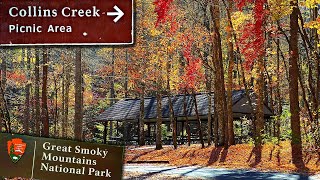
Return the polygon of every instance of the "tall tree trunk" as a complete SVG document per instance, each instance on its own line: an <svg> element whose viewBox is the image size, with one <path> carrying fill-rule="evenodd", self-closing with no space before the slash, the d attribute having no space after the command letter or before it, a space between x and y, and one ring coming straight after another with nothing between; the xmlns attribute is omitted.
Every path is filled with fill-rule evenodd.
<svg viewBox="0 0 320 180"><path fill-rule="evenodd" d="M207 138L208 146L210 146L212 142L212 72L210 68L206 67L205 71L206 89L208 101L208 108L207 125ZM205 56L205 58L204 58L207 62L205 63L209 64L208 59L209 53L209 49L208 51L206 47L206 51L204 52Z"/></svg>
<svg viewBox="0 0 320 180"><path fill-rule="evenodd" d="M196 116L198 124L198 131L200 139L200 143L201 143L203 149L205 147L203 137L203 135L201 121L198 110L197 102L196 97L196 95L194 91L192 92L194 104L195 108Z"/></svg>
<svg viewBox="0 0 320 180"><path fill-rule="evenodd" d="M142 92L140 96L140 111L139 126L138 124L139 128L139 145L141 146L145 145L145 139L144 122L145 113L144 111L145 99L144 101L145 88L143 83L142 88Z"/></svg>
<svg viewBox="0 0 320 180"><path fill-rule="evenodd" d="M124 84L125 94L125 98L128 98L129 97L128 88L128 74L129 76L128 70L129 58L130 58L129 56L128 49L126 49L126 59L125 74L125 80Z"/></svg>
<svg viewBox="0 0 320 180"><path fill-rule="evenodd" d="M276 127L277 131L276 135L278 140L278 145L280 142L280 131L281 119L280 119L282 112L282 101L280 89L280 80L281 76L280 69L280 41L278 38L277 43L277 87L276 91L277 103L277 120Z"/></svg>
<svg viewBox="0 0 320 180"><path fill-rule="evenodd" d="M219 125L217 113L214 113L213 118L213 122L214 126L213 130L214 132L213 131L214 137L214 141L215 147L219 146ZM214 111L212 112L217 112L216 106L214 103Z"/></svg>
<svg viewBox="0 0 320 180"><path fill-rule="evenodd" d="M81 59L81 48L77 47L79 48L76 48L75 69L75 106L74 125L74 133L75 139L81 141L82 139L82 132L83 114L83 110L82 91L82 69L81 64L82 66Z"/></svg>
<svg viewBox="0 0 320 180"><path fill-rule="evenodd" d="M215 69L215 79L214 84L215 88L215 95L214 97L217 115L219 124L220 136L219 141L219 145L223 145L228 148L228 131L226 111L227 110L226 97L225 85L224 76L224 70L222 60L221 38L220 31L220 7L219 0L213 0L213 3L211 7L211 13L213 18L214 16L213 23L213 49L213 62Z"/></svg>
<svg viewBox="0 0 320 180"><path fill-rule="evenodd" d="M39 70L40 66L40 55L39 48L36 48L35 68L35 89L34 94L35 102L34 106L35 110L35 118L34 116L35 124L35 134L39 136L40 136L40 129L41 131L40 124L40 99L40 74Z"/></svg>
<svg viewBox="0 0 320 180"><path fill-rule="evenodd" d="M7 104L5 99L5 95L7 79L7 64L8 60L6 59L9 59L11 55L11 53L9 54L10 49L4 49L5 53L4 54L8 57L3 57L1 65L1 80L0 87L1 91L0 96L0 124L1 122L0 129L0 133L3 125L5 128L6 132L10 132L11 131L10 124L10 116L8 113L7 108Z"/></svg>
<svg viewBox="0 0 320 180"><path fill-rule="evenodd" d="M255 139L256 145L259 146L262 144L262 135L264 124L264 113L263 109L264 105L264 79L263 75L264 71L264 57L260 57L257 61L257 67L256 84L256 88L257 104L256 111L255 128L256 126Z"/></svg>
<svg viewBox="0 0 320 180"><path fill-rule="evenodd" d="M109 95L110 101L110 106L112 106L115 102L115 87L114 85L115 79L114 75L115 77L115 50L116 49L112 48L112 68L110 80L110 97ZM109 130L109 137L113 137L113 121L108 122L110 123Z"/></svg>
<svg viewBox="0 0 320 180"><path fill-rule="evenodd" d="M71 66L72 65L68 64L65 67L65 73L64 71L66 78L65 76L65 81L63 85L64 87L64 95L63 93L64 99L63 97L64 107L63 112L64 116L61 118L63 118L62 127L62 131L63 137L67 137L68 133L67 132L68 125L69 113L69 95L70 91L71 77ZM67 62L70 63L69 61ZM67 58L69 58L68 56Z"/></svg>
<svg viewBox="0 0 320 180"><path fill-rule="evenodd" d="M167 91L169 107L169 115L171 126L174 149L177 149L177 124L176 120L174 116L174 112L172 100L171 91L170 83L171 61L172 61L170 56L170 60L167 61L167 72L166 76L167 80Z"/></svg>
<svg viewBox="0 0 320 180"><path fill-rule="evenodd" d="M212 143L212 93L212 76L213 70L208 67L209 65L210 64L208 58L209 60L210 52L210 46L209 44L204 47L204 55L203 60L208 66L205 66L205 70L206 86L207 96L208 100L208 104L207 131L207 139L208 145L209 147ZM206 29L207 31L211 31L209 16L208 17L207 8L208 4L206 3L204 3L201 8L202 8L202 12L204 13L203 17L203 25Z"/></svg>
<svg viewBox="0 0 320 180"><path fill-rule="evenodd" d="M11 133L11 118L9 112L9 111L5 97L5 93L3 89L3 86L0 86L0 103L1 101L0 106L0 118L2 118L4 122L3 123L4 126L7 133Z"/></svg>
<svg viewBox="0 0 320 180"><path fill-rule="evenodd" d="M53 114L54 118L53 117L54 121L54 137L59 137L58 134L59 134L58 125L59 116L58 111L58 90L57 79L58 78L54 77L54 96L55 94L54 101L54 105L55 105Z"/></svg>
<svg viewBox="0 0 320 180"><path fill-rule="evenodd" d="M231 18L228 14L228 25L226 30L227 32L228 52L229 61L228 74L227 94L227 103L228 109L227 107L228 113L227 117L228 121L228 127L229 145L234 145L235 143L234 135L233 122L233 113L232 109L233 105L232 97L233 83L233 74L235 57L234 56L234 48L232 38L232 23ZM228 11L226 12L231 13L232 11L233 6L233 2L232 0L228 0Z"/></svg>
<svg viewBox="0 0 320 180"><path fill-rule="evenodd" d="M61 137L65 137L64 134L65 136L65 131L66 131L64 126L65 122L65 94L66 96L65 87L66 81L65 74L66 70L65 59L64 60L62 63L62 87L61 89L62 103L61 120Z"/></svg>
<svg viewBox="0 0 320 180"><path fill-rule="evenodd" d="M126 49L126 60L125 71L125 75L124 90L125 90L124 94L124 98L128 98L129 97L128 90L128 68L129 58L128 49ZM123 125L124 129L123 134L123 139L124 145L127 141L128 137L129 134L127 130L128 128L128 123L129 122L123 121Z"/></svg>
<svg viewBox="0 0 320 180"><path fill-rule="evenodd" d="M5 121L4 118L3 113L3 109L0 109L0 133L1 133L4 126ZM2 79L3 69L2 65L4 62L4 60L2 60L0 71L0 88L2 88ZM0 53L4 53L4 51L5 50L1 49ZM0 104L0 108L2 108L2 106L1 106L2 104ZM4 58L2 57L1 57L2 59Z"/></svg>
<svg viewBox="0 0 320 180"><path fill-rule="evenodd" d="M315 78L317 83L316 84L316 93L315 97L316 101L314 106L315 122L318 129L320 129L319 124L319 118L320 100L320 62L319 58L314 58L316 61L315 63L317 68L316 69L316 78ZM319 46L318 48L319 41L319 37L316 29L314 29L314 38L313 38L315 41L314 46L316 51L315 52L315 56L317 57L319 52ZM313 20L317 20L318 18L318 12L319 8L317 7L316 6L313 10ZM318 149L320 145L320 139L318 138L317 137L318 141L317 143ZM319 137L320 136L320 132L318 130L318 135L316 136Z"/></svg>
<svg viewBox="0 0 320 180"><path fill-rule="evenodd" d="M212 112L211 114L212 110L212 96L210 91L209 93L209 89L211 92L211 82L207 83L210 84L207 89L208 96L207 94L208 102L208 122L207 127L208 131L207 129L208 146L210 146L212 143Z"/></svg>
<svg viewBox="0 0 320 180"><path fill-rule="evenodd" d="M299 114L300 110L299 104L298 85L298 75L299 71L298 64L299 53L298 44L298 26L299 28L298 19L298 0L291 0L290 3L293 10L290 16L290 39L289 50L290 54L289 63L289 89L290 105L291 119L292 139L291 143L292 149L292 161L296 166L303 162L302 155L301 129L300 128L300 118Z"/></svg>
<svg viewBox="0 0 320 180"><path fill-rule="evenodd" d="M156 131L156 150L158 150L162 149L162 98L159 88L156 96L157 98L157 114Z"/></svg>
<svg viewBox="0 0 320 180"><path fill-rule="evenodd" d="M4 51L5 56L7 56L7 57L3 57L1 65L1 85L4 92L6 88L7 74L7 64L8 60L7 60L10 56L7 49L5 49Z"/></svg>
<svg viewBox="0 0 320 180"><path fill-rule="evenodd" d="M1 124L0 129L0 133L2 130L2 126L4 126L6 132L9 133L11 132L11 120L5 97L6 86L7 80L7 64L8 60L7 59L11 58L11 51L10 54L6 52L10 51L10 49L9 49L5 49L5 55L7 55L7 57L3 57L1 65L1 74L0 93L0 122Z"/></svg>
<svg viewBox="0 0 320 180"><path fill-rule="evenodd" d="M31 62L30 63L31 55L31 49L29 48L25 49L27 50L27 79L28 81L25 88L25 101L24 118L24 132L27 136L29 134L29 130L30 112L30 94L31 84L30 80Z"/></svg>
<svg viewBox="0 0 320 180"><path fill-rule="evenodd" d="M43 48L43 68L42 85L42 114L43 132L43 136L45 137L49 137L49 118L47 102L48 99L47 94L47 89L48 71L48 50L47 48Z"/></svg>
<svg viewBox="0 0 320 180"><path fill-rule="evenodd" d="M185 90L184 93L183 103L184 103L183 107L184 111L184 114L186 122L186 129L188 142L188 146L192 145L191 144L191 137L190 126L189 121L187 107L188 109L187 105L188 105L186 97L187 95L187 90Z"/></svg>

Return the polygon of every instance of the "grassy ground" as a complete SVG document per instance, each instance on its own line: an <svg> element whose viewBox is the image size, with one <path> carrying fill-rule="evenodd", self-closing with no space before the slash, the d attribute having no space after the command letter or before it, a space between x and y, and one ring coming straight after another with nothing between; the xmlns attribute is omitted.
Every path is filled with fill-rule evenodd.
<svg viewBox="0 0 320 180"><path fill-rule="evenodd" d="M291 163L291 149L290 142L282 142L279 146L272 144L265 144L261 150L255 149L253 145L245 144L234 145L227 149L220 147L216 148L213 146L202 149L199 145L185 146L179 146L177 150L174 150L170 145L161 150L156 150L147 147L143 148L135 148L129 147L126 152L126 162L131 161L169 161L169 164L177 166L186 165L196 165L212 167L234 168L241 169L258 169L262 171L296 172L312 175L315 174L320 173L320 157L318 152L304 152L304 164L302 164L297 167ZM258 155L260 151L262 155Z"/></svg>

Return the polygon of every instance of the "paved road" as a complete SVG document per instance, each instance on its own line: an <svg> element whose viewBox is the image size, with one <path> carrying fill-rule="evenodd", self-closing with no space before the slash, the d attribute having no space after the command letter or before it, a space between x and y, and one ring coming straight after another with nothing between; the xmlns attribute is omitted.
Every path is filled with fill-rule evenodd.
<svg viewBox="0 0 320 180"><path fill-rule="evenodd" d="M124 170L127 172L134 172L143 173L145 176L149 174L152 175L160 174L169 175L177 175L181 177L190 177L207 179L222 180L235 180L233 179L240 180L320 180L320 176L315 176L311 177L295 174L276 173L266 172L260 172L252 170L236 170L208 168L207 167L193 166L177 167L173 166L153 165L146 164L140 165L129 164L125 166Z"/></svg>

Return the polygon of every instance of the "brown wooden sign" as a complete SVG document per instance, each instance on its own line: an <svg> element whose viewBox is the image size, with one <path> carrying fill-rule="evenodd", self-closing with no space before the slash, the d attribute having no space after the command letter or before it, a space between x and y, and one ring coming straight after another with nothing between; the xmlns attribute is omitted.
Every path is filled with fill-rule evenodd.
<svg viewBox="0 0 320 180"><path fill-rule="evenodd" d="M122 179L122 175L124 151L123 147L80 142L54 139L33 137L20 135L16 135L0 133L0 176L9 177L22 177L34 179L52 180L61 179L77 179L81 180L100 179Z"/></svg>
<svg viewBox="0 0 320 180"><path fill-rule="evenodd" d="M0 0L0 46L30 45L128 45L133 44L134 38L133 3L133 0L70 0L66 1L58 0Z"/></svg>

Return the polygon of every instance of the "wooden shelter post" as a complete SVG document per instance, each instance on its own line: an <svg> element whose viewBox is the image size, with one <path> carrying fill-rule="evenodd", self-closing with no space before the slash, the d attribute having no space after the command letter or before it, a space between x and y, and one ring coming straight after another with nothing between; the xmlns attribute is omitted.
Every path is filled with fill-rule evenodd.
<svg viewBox="0 0 320 180"><path fill-rule="evenodd" d="M105 145L107 142L107 121L102 124L104 124L104 128L103 141Z"/></svg>
<svg viewBox="0 0 320 180"><path fill-rule="evenodd" d="M184 128L185 124L183 120L181 123L182 123L181 128L181 144L184 144Z"/></svg>
<svg viewBox="0 0 320 180"><path fill-rule="evenodd" d="M123 121L123 128L124 126L123 131L123 139L124 145L126 141L127 142L128 127L128 126L127 122Z"/></svg>
<svg viewBox="0 0 320 180"><path fill-rule="evenodd" d="M116 136L119 136L119 129L118 131L119 127L119 121L117 121L116 124Z"/></svg>
<svg viewBox="0 0 320 180"><path fill-rule="evenodd" d="M152 136L151 135L151 130L150 123L147 123L148 129L148 137Z"/></svg>

